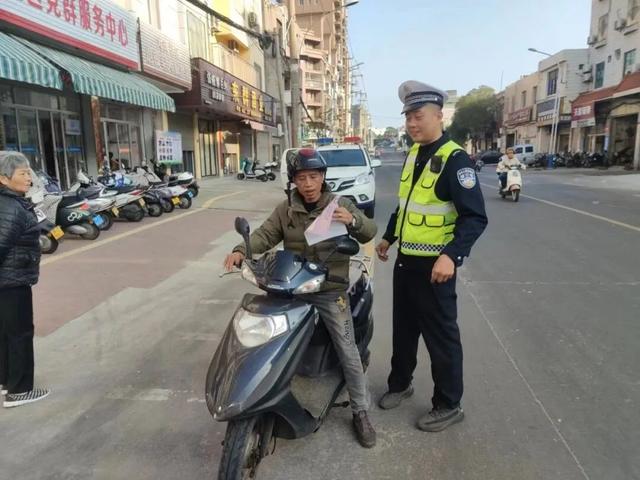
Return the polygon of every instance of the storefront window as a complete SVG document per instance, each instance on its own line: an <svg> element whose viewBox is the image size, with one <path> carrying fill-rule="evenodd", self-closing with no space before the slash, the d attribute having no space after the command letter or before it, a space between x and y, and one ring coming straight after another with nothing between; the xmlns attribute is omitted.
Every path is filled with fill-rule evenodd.
<svg viewBox="0 0 640 480"><path fill-rule="evenodd" d="M30 161L34 168L41 168L41 158L42 158L38 133L38 129L37 116L35 111L25 110L18 110L18 126L20 150Z"/></svg>
<svg viewBox="0 0 640 480"><path fill-rule="evenodd" d="M59 99L60 110L67 111L76 112L80 112L80 99L78 95L70 95L68 96L60 96Z"/></svg>
<svg viewBox="0 0 640 480"><path fill-rule="evenodd" d="M12 94L11 87L3 85L0 85L0 103L13 103L12 100Z"/></svg>
<svg viewBox="0 0 640 480"><path fill-rule="evenodd" d="M0 150L8 150L19 151L19 143L18 132L15 109L3 106L0 110Z"/></svg>
<svg viewBox="0 0 640 480"><path fill-rule="evenodd" d="M57 96L46 93L34 91L16 87L14 89L15 103L32 107L56 110L59 108Z"/></svg>

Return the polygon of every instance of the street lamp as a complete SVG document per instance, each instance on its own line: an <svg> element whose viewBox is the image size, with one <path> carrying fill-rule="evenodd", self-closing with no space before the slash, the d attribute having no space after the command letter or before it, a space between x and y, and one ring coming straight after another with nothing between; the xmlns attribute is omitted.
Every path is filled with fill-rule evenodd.
<svg viewBox="0 0 640 480"><path fill-rule="evenodd" d="M553 66L558 68L558 77L556 81L556 88L554 105L551 129L549 145L549 154L555 155L556 139L558 129L559 111L559 98L560 100L559 84L563 82L560 81L560 74L559 61ZM543 51L529 47L528 51L544 55L548 57L552 57L553 55Z"/></svg>

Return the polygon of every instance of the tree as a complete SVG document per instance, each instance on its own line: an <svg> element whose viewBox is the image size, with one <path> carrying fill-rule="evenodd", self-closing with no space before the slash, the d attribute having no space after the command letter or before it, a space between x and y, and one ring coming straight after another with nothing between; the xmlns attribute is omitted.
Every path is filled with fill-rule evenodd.
<svg viewBox="0 0 640 480"><path fill-rule="evenodd" d="M477 152L478 140L491 136L497 129L498 102L495 96L495 92L491 87L485 86L480 86L460 98L456 106L456 111L451 125L448 131L452 139L458 143L464 144L469 138L472 143L473 150Z"/></svg>
<svg viewBox="0 0 640 480"><path fill-rule="evenodd" d="M388 139L392 139L396 140L398 137L398 129L393 127L387 127L385 130L384 137Z"/></svg>

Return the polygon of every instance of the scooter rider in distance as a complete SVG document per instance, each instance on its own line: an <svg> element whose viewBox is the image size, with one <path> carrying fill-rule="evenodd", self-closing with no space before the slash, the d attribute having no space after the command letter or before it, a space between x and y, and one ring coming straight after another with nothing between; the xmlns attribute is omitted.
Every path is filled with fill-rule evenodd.
<svg viewBox="0 0 640 480"><path fill-rule="evenodd" d="M305 295L304 299L316 307L329 333L343 370L353 412L353 427L359 443L367 449L376 445L376 433L368 418L369 396L363 367L356 343L347 290L349 285L349 257L337 254L326 260L336 245L336 239L330 239L311 246L306 244L305 231L335 197L325 183L327 165L318 152L312 149L302 149L288 161L287 169L288 179L288 200L282 202L262 225L250 235L250 244L253 254L264 253L284 241L285 248L314 262L325 263L329 270L327 280L320 292ZM373 239L378 231L374 221L368 218L348 199L340 198L332 220L345 224L349 234L362 244ZM225 268L229 271L235 266L240 267L245 257L245 245L238 245L225 260ZM296 189L291 190L291 183L295 183Z"/></svg>
<svg viewBox="0 0 640 480"><path fill-rule="evenodd" d="M515 155L513 148L510 147L506 149L506 154L501 157L498 163L496 168L496 172L499 178L501 186L501 191L503 191L506 187L508 171L515 166L526 170L526 166L520 162L518 158Z"/></svg>

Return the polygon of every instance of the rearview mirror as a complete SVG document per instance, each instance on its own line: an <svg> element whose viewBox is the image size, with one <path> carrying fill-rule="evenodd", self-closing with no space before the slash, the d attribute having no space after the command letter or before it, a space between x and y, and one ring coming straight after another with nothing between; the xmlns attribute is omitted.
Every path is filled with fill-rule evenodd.
<svg viewBox="0 0 640 480"><path fill-rule="evenodd" d="M354 239L345 236L339 240L336 245L336 252L345 255L351 256L355 255L360 251L360 247L358 243Z"/></svg>
<svg viewBox="0 0 640 480"><path fill-rule="evenodd" d="M245 243L246 254L246 258L251 259L252 257L252 253L250 243L250 227L248 222L245 218L241 217L236 217L235 222L235 228L236 232L242 236Z"/></svg>
<svg viewBox="0 0 640 480"><path fill-rule="evenodd" d="M381 160L377 159L373 159L371 162L372 169L373 168L378 168L382 166L382 164Z"/></svg>

